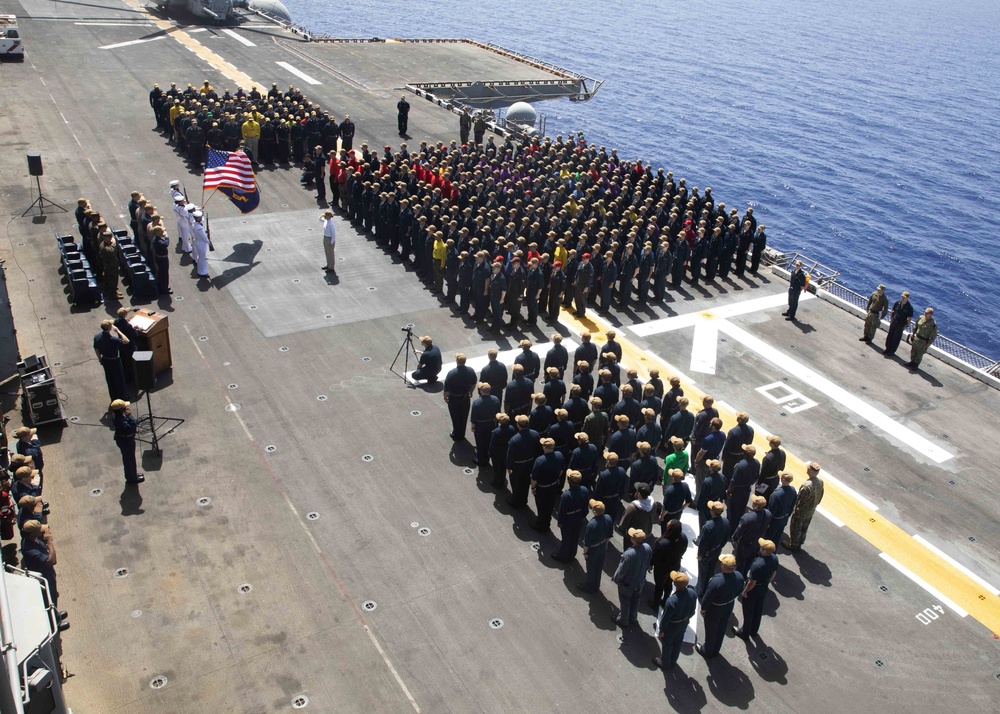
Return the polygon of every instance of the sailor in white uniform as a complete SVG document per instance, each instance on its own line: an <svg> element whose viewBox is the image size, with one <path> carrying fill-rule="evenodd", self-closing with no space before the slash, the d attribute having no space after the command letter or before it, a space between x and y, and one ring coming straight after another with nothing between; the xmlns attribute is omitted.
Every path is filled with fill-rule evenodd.
<svg viewBox="0 0 1000 714"><path fill-rule="evenodd" d="M207 264L207 256L209 249L209 239L202 220L204 215L201 210L195 210L192 215L194 219L193 230L193 235L194 257L197 263L197 272L199 277L204 278L209 278Z"/></svg>
<svg viewBox="0 0 1000 714"><path fill-rule="evenodd" d="M178 238L184 252L189 253L192 251L190 227L192 221L186 207L186 202L182 194L179 197L175 196L174 210L176 218Z"/></svg>
<svg viewBox="0 0 1000 714"><path fill-rule="evenodd" d="M180 182L177 180L172 180L169 185L169 190L172 198L175 203L179 199L187 203L187 199L185 198L183 193L180 189Z"/></svg>

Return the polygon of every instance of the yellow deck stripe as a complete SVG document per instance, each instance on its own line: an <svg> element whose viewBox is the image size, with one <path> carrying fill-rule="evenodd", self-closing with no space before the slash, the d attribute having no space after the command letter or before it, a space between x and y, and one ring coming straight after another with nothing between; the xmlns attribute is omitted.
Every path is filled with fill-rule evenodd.
<svg viewBox="0 0 1000 714"><path fill-rule="evenodd" d="M139 12L149 14L150 19L156 27L167 32L174 39L208 63L223 75L238 85L249 91L252 86L263 87L228 61L206 47L170 21L160 19L148 12L146 8L133 0L123 0L125 4ZM197 80L188 82L194 85Z"/></svg>
<svg viewBox="0 0 1000 714"><path fill-rule="evenodd" d="M828 480L824 482L823 508L858 535L930 585L994 633L1000 633L1000 599L976 581L924 546L901 528L860 502L846 491ZM666 382L671 375L680 371L664 360L640 349L628 340L616 328L616 339L622 346L624 362L639 371L641 378L648 379L649 368L659 369L661 378ZM562 309L559 322L578 334L588 330L595 335L598 346L603 343L603 332L614 328L603 321L599 323L590 317L579 319L570 310ZM786 449L786 471L795 475L795 482L800 483L806 478L805 461ZM705 392L684 383L685 394L696 410ZM766 434L756 433L754 442L760 454L770 449L765 439ZM720 415L726 424L735 424L735 411L720 407Z"/></svg>

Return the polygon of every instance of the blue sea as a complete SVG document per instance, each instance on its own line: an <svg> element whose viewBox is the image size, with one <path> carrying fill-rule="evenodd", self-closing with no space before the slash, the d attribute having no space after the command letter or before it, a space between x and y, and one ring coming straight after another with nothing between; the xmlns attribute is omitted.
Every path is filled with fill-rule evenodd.
<svg viewBox="0 0 1000 714"><path fill-rule="evenodd" d="M294 20L314 32L343 37L464 37L489 41L606 81L593 100L579 104L562 100L536 105L546 115L548 135L583 130L589 141L617 148L623 158L642 158L712 193L731 208L752 205L775 247L801 252L841 272L841 282L865 295L884 281L893 299L908 288L918 309L932 305L942 333L997 360L1000 356L1000 109L1000 4L995 0L841 0L675 2L578 0L574 2L514 0L498 3L440 0L327 2L323 0L285 0Z"/></svg>

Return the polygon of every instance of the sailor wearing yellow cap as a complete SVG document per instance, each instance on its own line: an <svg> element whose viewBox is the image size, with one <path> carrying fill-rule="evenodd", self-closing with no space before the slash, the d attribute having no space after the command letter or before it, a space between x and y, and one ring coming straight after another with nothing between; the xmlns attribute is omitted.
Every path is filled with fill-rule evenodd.
<svg viewBox="0 0 1000 714"><path fill-rule="evenodd" d="M733 555L727 554L718 557L721 572L716 574L708 584L701 599L701 611L705 626L704 643L696 645L696 651L707 659L718 655L725 637L726 627L732 613L736 598L741 594L745 583L744 576L736 570L736 560Z"/></svg>
<svg viewBox="0 0 1000 714"><path fill-rule="evenodd" d="M654 665L668 671L674 667L678 659L684 635L690 620L694 615L697 607L697 599L694 590L689 587L689 577L685 572L671 571L670 577L675 589L660 612L657 622L657 635L661 642L662 654L660 658L653 658Z"/></svg>

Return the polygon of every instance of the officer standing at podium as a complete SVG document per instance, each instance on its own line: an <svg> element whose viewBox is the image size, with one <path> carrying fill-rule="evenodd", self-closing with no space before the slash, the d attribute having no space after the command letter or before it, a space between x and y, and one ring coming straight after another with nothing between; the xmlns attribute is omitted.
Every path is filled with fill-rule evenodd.
<svg viewBox="0 0 1000 714"><path fill-rule="evenodd" d="M136 384L134 364L132 357L137 347L138 335L135 329L128 321L128 316L131 311L130 308L123 307L118 309L116 318L114 322L114 326L118 333L127 339L120 348L120 356L126 383L132 385Z"/></svg>

